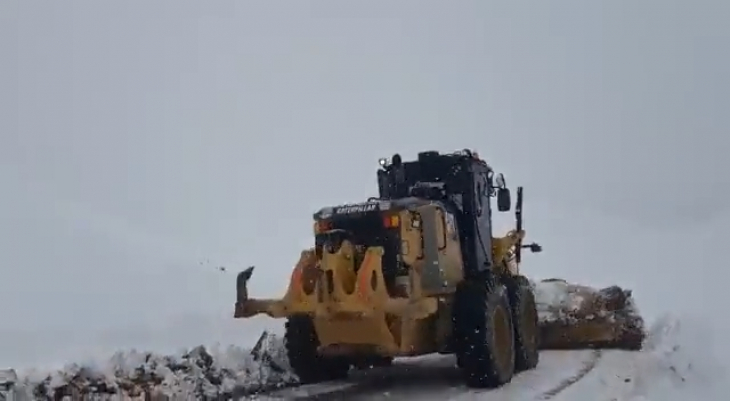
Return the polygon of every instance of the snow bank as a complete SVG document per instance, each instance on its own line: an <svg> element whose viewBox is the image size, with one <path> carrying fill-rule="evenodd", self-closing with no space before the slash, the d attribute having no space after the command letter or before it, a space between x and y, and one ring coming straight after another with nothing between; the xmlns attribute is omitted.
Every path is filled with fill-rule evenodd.
<svg viewBox="0 0 730 401"><path fill-rule="evenodd" d="M572 349L592 347L605 347L635 350L640 349L645 338L644 323L633 300L631 291L615 286L600 289L569 283L563 280L553 279L534 283L541 338L541 347L547 349Z"/></svg>
<svg viewBox="0 0 730 401"><path fill-rule="evenodd" d="M265 333L254 349L245 349L235 346L207 348L200 346L176 355L161 355L149 352L118 352L107 361L72 364L53 372L30 371L22 372L17 388L18 399L42 399L55 400L65 396L70 396L77 400L80 395L92 395L95 400L119 400L120 393L131 399L142 399L146 396L162 400L214 400L254 393L261 390L279 387L298 382L296 377L291 374L283 351L282 340L274 335Z"/></svg>

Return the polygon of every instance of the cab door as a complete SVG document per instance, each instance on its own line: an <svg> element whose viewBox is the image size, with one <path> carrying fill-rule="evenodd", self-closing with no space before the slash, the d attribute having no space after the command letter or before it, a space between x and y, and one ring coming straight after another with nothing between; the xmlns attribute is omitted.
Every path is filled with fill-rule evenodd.
<svg viewBox="0 0 730 401"><path fill-rule="evenodd" d="M447 210L439 208L437 212L437 221L438 227L437 232L439 244L439 263L441 267L443 278L449 289L454 289L457 283L463 279L463 270L459 237L457 224L455 216Z"/></svg>
<svg viewBox="0 0 730 401"><path fill-rule="evenodd" d="M456 248L458 253L458 237L455 241L450 234L447 225L447 213L440 205L431 204L418 208L423 221L423 252L424 256L422 274L422 285L425 294L439 294L451 292L462 275L459 259L454 257L452 248ZM454 221L454 229L456 229Z"/></svg>
<svg viewBox="0 0 730 401"><path fill-rule="evenodd" d="M424 259L423 240L423 219L420 213L409 211L403 211L401 214L401 229L400 233L401 241L401 261L407 265L413 267L422 264Z"/></svg>

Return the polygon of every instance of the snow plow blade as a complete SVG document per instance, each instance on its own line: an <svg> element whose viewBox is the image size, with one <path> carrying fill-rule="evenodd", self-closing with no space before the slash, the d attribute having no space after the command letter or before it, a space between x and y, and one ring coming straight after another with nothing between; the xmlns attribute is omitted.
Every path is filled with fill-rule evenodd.
<svg viewBox="0 0 730 401"><path fill-rule="evenodd" d="M563 349L608 348L628 350L640 350L646 335L643 319L635 306L631 291L615 286L598 289L582 285L572 284L560 279L551 279L534 283L539 317L541 349Z"/></svg>

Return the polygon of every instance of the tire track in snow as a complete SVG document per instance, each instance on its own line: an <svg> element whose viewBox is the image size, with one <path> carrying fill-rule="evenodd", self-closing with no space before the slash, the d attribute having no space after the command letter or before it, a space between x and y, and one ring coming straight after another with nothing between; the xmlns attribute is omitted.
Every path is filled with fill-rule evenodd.
<svg viewBox="0 0 730 401"><path fill-rule="evenodd" d="M559 394L582 379L595 368L601 358L602 354L602 350L594 350L591 355L591 358L586 361L581 369L574 375L562 381L554 387L542 393L538 398L541 400L548 400L552 399Z"/></svg>

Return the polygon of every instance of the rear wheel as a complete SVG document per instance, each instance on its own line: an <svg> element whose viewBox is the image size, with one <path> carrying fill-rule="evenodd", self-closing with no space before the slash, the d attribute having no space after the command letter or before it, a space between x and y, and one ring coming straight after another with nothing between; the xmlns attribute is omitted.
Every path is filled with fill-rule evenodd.
<svg viewBox="0 0 730 401"><path fill-rule="evenodd" d="M459 284L455 294L453 309L453 321L456 357L465 379L467 385L471 387L484 388L498 387L510 381L514 375L515 363L514 332L510 304L506 289L490 274L483 280L465 281Z"/></svg>
<svg viewBox="0 0 730 401"><path fill-rule="evenodd" d="M330 380L343 379L347 377L351 365L345 358L337 357L328 357L320 355L317 351L319 341L311 317L304 315L296 315L287 319L285 326L285 346L291 368L303 384L311 384Z"/></svg>

